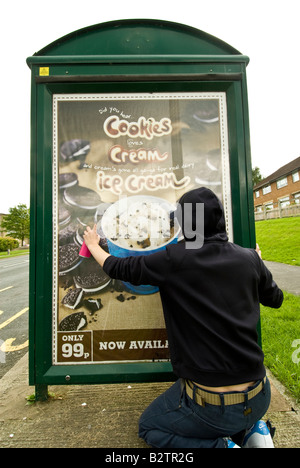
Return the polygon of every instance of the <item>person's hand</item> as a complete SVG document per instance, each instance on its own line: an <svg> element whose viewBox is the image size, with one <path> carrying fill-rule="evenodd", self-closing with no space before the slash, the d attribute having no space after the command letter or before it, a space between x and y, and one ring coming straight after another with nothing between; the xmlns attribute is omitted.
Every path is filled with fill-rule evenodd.
<svg viewBox="0 0 300 468"><path fill-rule="evenodd" d="M90 251L94 258L99 264L101 267L103 266L105 261L110 255L110 254L103 250L99 245L100 237L97 233L97 228L95 224L92 230L89 226L86 230L83 237L86 245L87 247Z"/></svg>
<svg viewBox="0 0 300 468"><path fill-rule="evenodd" d="M255 249L260 258L262 259L262 256L261 251L258 244L256 242L256 249Z"/></svg>
<svg viewBox="0 0 300 468"><path fill-rule="evenodd" d="M93 247L93 246L97 246L99 245L100 237L97 233L97 228L96 223L92 229L88 226L84 233L84 235L83 237L86 245L89 249Z"/></svg>

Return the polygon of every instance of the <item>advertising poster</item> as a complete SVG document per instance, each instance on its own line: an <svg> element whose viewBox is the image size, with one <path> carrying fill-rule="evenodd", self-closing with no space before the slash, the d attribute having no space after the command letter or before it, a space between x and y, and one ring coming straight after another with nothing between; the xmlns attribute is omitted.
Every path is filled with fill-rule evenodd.
<svg viewBox="0 0 300 468"><path fill-rule="evenodd" d="M145 255L165 247L168 243L180 241L180 232L172 220L171 214L181 196L186 192L197 187L207 186L217 194L224 204L228 233L231 239L231 211L226 102L225 93L147 93L143 94L57 94L53 96L53 364L85 364L148 361L169 361L168 343L159 291L151 285L134 286L110 279L92 257L84 258L79 255L86 227L96 224L102 247L116 256Z"/></svg>

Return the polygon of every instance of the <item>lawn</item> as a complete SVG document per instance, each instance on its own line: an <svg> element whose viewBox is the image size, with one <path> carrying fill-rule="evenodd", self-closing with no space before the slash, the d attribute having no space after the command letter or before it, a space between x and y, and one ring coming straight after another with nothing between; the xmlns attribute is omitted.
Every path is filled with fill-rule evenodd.
<svg viewBox="0 0 300 468"><path fill-rule="evenodd" d="M291 393L299 403L300 401L300 297L284 292L284 302L279 310L261 306L262 345L265 355L265 362L266 366ZM300 217L290 218L271 219L264 221L258 221L255 223L256 233L256 240L261 249L263 259L266 260L300 266Z"/></svg>
<svg viewBox="0 0 300 468"><path fill-rule="evenodd" d="M14 249L16 250L12 250L8 256L7 251L3 252L0 252L0 259L5 258L14 257L29 254L29 249Z"/></svg>
<svg viewBox="0 0 300 468"><path fill-rule="evenodd" d="M285 292L283 304L280 309L273 309L261 306L262 347L265 354L265 362L266 366L290 392L299 403L300 401L300 301L300 297Z"/></svg>
<svg viewBox="0 0 300 468"><path fill-rule="evenodd" d="M262 253L263 259L266 260L300 266L300 217L289 217L291 218L270 219L272 220L258 221L255 223L256 231L256 239L261 249Z"/></svg>
<svg viewBox="0 0 300 468"><path fill-rule="evenodd" d="M277 310L261 306L262 345L265 355L265 364L299 402L300 402L300 297L284 292L284 302L280 309ZM300 217L284 218L261 221L255 222L256 230L256 239L261 249L263 259L266 260L300 266Z"/></svg>

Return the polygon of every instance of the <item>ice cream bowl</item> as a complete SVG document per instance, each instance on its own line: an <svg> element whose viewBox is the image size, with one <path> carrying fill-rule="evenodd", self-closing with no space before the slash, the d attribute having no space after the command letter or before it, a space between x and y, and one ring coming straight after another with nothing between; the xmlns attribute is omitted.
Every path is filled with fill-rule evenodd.
<svg viewBox="0 0 300 468"><path fill-rule="evenodd" d="M147 255L164 250L168 245L177 243L180 230L181 229L172 215L176 207L166 200L152 196L134 196L122 198L110 206L105 212L100 222L103 235L106 237L109 253L114 256L123 258L131 256L138 256ZM151 285L134 285L125 281L124 284L128 290L137 294L152 294L158 292L158 287Z"/></svg>

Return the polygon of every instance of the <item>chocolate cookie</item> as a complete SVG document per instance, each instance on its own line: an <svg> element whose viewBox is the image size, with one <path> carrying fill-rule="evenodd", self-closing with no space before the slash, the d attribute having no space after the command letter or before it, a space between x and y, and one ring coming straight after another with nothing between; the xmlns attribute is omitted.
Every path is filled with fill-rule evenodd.
<svg viewBox="0 0 300 468"><path fill-rule="evenodd" d="M111 203L101 203L98 207L95 214L95 218L94 221L97 226L97 233L100 237L100 240L99 245L107 252L109 251L108 247L107 240L104 234L101 226L102 218L105 212L111 205Z"/></svg>
<svg viewBox="0 0 300 468"><path fill-rule="evenodd" d="M60 158L62 162L68 163L77 160L84 161L86 157L90 150L90 142L86 140L80 139L72 139L74 140L67 141L62 144L60 148Z"/></svg>
<svg viewBox="0 0 300 468"><path fill-rule="evenodd" d="M84 240L83 237L84 233L86 229L86 226L83 226L79 224L77 227L76 232L74 234L74 241L80 248L82 245Z"/></svg>
<svg viewBox="0 0 300 468"><path fill-rule="evenodd" d="M81 304L83 296L83 290L80 288L76 288L74 289L69 289L69 290L62 300L61 303L65 306L69 308L74 309L78 308Z"/></svg>
<svg viewBox="0 0 300 468"><path fill-rule="evenodd" d="M59 247L59 275L63 275L68 273L73 270L81 263L82 259L79 255L79 248L76 244L72 243L73 244L68 244L60 246Z"/></svg>
<svg viewBox="0 0 300 468"><path fill-rule="evenodd" d="M66 204L74 208L78 208L80 209L93 211L93 214L101 202L101 199L97 192L88 188L76 185L65 190L64 193L64 200Z"/></svg>
<svg viewBox="0 0 300 468"><path fill-rule="evenodd" d="M96 299L90 298L83 300L83 304L89 311L91 316L95 314L96 311L100 310L103 306L103 305L100 298Z"/></svg>
<svg viewBox="0 0 300 468"><path fill-rule="evenodd" d="M81 263L78 274L74 276L74 282L77 288L82 288L84 292L92 294L97 292L103 289L110 283L111 279L103 270L97 262L91 257L91 258L86 259Z"/></svg>
<svg viewBox="0 0 300 468"><path fill-rule="evenodd" d="M111 205L111 203L107 203L101 202L97 208L97 210L95 214L95 223L98 224L100 220L101 221L103 216L106 211Z"/></svg>
<svg viewBox="0 0 300 468"><path fill-rule="evenodd" d="M59 226L65 226L70 222L71 218L71 214L67 207L63 204L60 204L59 208L58 217Z"/></svg>
<svg viewBox="0 0 300 468"><path fill-rule="evenodd" d="M79 312L73 313L66 317L60 322L59 326L59 330L62 331L77 331L81 330L87 326L87 318L83 311Z"/></svg>
<svg viewBox="0 0 300 468"><path fill-rule="evenodd" d="M59 231L58 237L59 241L59 245L64 245L69 243L73 243L78 227L78 223L72 221L69 225Z"/></svg>
<svg viewBox="0 0 300 468"><path fill-rule="evenodd" d="M78 182L78 178L76 174L74 173L61 173L63 174L59 174L59 188L60 190L64 189L77 185Z"/></svg>

